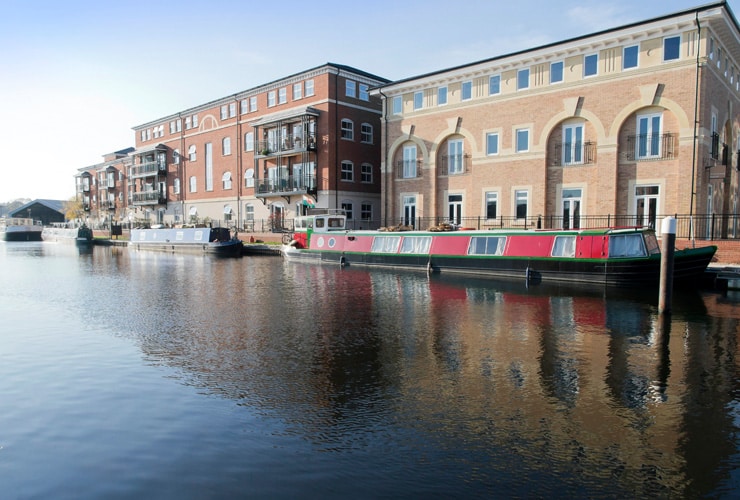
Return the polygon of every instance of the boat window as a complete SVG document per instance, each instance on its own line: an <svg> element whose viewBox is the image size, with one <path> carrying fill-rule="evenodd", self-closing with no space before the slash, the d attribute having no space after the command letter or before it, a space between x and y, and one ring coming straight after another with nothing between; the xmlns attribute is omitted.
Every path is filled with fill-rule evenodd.
<svg viewBox="0 0 740 500"><path fill-rule="evenodd" d="M203 239L203 231L201 230L197 231L195 231L194 236L194 240L197 241L202 241Z"/></svg>
<svg viewBox="0 0 740 500"><path fill-rule="evenodd" d="M330 218L329 219L329 227L332 228L344 228L344 219L340 217L332 217Z"/></svg>
<svg viewBox="0 0 740 500"><path fill-rule="evenodd" d="M553 257L575 257L575 253L576 239L575 235L569 236L562 236L556 236L553 247L552 254Z"/></svg>
<svg viewBox="0 0 740 500"><path fill-rule="evenodd" d="M325 219L323 218L317 217L315 220L315 227L318 228L323 228L325 225Z"/></svg>
<svg viewBox="0 0 740 500"><path fill-rule="evenodd" d="M609 257L642 257L646 256L642 233L631 233L629 234L614 234L609 237Z"/></svg>
<svg viewBox="0 0 740 500"><path fill-rule="evenodd" d="M184 232L182 231L176 231L176 241L183 241L184 237Z"/></svg>
<svg viewBox="0 0 740 500"><path fill-rule="evenodd" d="M373 240L371 251L373 253L397 253L401 238L400 236L376 236Z"/></svg>
<svg viewBox="0 0 740 500"><path fill-rule="evenodd" d="M471 237L468 252L469 255L503 255L507 238L503 236L476 236Z"/></svg>
<svg viewBox="0 0 740 500"><path fill-rule="evenodd" d="M660 254L660 248L656 237L654 233L645 233L645 242L647 249L648 254Z"/></svg>
<svg viewBox="0 0 740 500"><path fill-rule="evenodd" d="M428 254L430 250L432 239L430 236L416 236L414 237L404 237L401 246L401 253L416 254Z"/></svg>

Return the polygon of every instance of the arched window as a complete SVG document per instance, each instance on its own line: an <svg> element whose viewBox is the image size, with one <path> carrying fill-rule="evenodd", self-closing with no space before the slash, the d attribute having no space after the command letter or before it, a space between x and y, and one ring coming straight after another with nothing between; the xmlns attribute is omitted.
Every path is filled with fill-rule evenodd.
<svg viewBox="0 0 740 500"><path fill-rule="evenodd" d="M222 140L222 153L224 156L231 155L231 144L230 137L224 137Z"/></svg>
<svg viewBox="0 0 740 500"><path fill-rule="evenodd" d="M174 149L173 152L173 161L175 164L179 164L180 162L180 154L179 149Z"/></svg>
<svg viewBox="0 0 740 500"><path fill-rule="evenodd" d="M244 175L245 183L245 187L252 188L254 187L254 169L251 169L251 168L246 171Z"/></svg>
<svg viewBox="0 0 740 500"><path fill-rule="evenodd" d="M173 190L174 194L180 194L180 180L179 178L175 178L173 182Z"/></svg>
<svg viewBox="0 0 740 500"><path fill-rule="evenodd" d="M347 119L341 119L341 139L354 140L354 125L352 121Z"/></svg>
<svg viewBox="0 0 740 500"><path fill-rule="evenodd" d="M195 145L191 145L188 150L188 157L189 161L196 161L196 147Z"/></svg>
<svg viewBox="0 0 740 500"><path fill-rule="evenodd" d="M189 179L189 190L192 194L193 193L197 191L197 180L196 176L191 176Z"/></svg>
<svg viewBox="0 0 740 500"><path fill-rule="evenodd" d="M232 179L231 172L225 172L222 177L222 181L223 187L224 190L233 188L232 187Z"/></svg>

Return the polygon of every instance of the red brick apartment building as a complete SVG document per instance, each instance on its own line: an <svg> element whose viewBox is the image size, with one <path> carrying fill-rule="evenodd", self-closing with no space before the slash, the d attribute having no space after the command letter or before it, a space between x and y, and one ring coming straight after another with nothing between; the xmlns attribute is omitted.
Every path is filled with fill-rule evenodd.
<svg viewBox="0 0 740 500"><path fill-rule="evenodd" d="M356 226L377 224L380 218L380 134L381 100L368 92L371 88L388 83L386 79L346 66L330 63L133 127L137 147L123 156L106 157L106 163L81 169L77 177L78 191L96 220L169 224L214 222L252 231L256 223L279 227L288 219L305 212L307 207L344 208Z"/></svg>
<svg viewBox="0 0 740 500"><path fill-rule="evenodd" d="M715 3L527 50L385 84L371 92L383 100L382 203L384 225L403 223L423 226L443 219L475 227L523 226L562 227L615 224L654 224L665 215L694 216L695 237L738 237L738 171L740 163L740 26L726 2Z"/></svg>

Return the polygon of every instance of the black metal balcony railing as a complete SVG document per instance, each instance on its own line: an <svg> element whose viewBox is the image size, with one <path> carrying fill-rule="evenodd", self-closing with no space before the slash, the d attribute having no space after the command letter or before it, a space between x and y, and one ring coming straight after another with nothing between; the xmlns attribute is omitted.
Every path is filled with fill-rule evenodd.
<svg viewBox="0 0 740 500"><path fill-rule="evenodd" d="M158 191L146 191L142 192L136 192L131 194L130 200L132 204L137 205L147 205L164 204L166 203L166 199L164 195Z"/></svg>
<svg viewBox="0 0 740 500"><path fill-rule="evenodd" d="M255 145L255 154L265 156L280 153L291 152L316 151L316 138L315 134L302 135L301 136L290 134L285 136L271 140L265 140L257 141Z"/></svg>
<svg viewBox="0 0 740 500"><path fill-rule="evenodd" d="M398 160L396 163L396 178L401 179L405 179L418 178L422 177L422 160Z"/></svg>
<svg viewBox="0 0 740 500"><path fill-rule="evenodd" d="M586 165L595 163L596 159L596 143L591 141L579 143L573 143L565 142L555 144L552 152L550 164L554 166Z"/></svg>
<svg viewBox="0 0 740 500"><path fill-rule="evenodd" d="M167 168L164 162L155 161L151 161L135 165L131 167L131 178L137 178L158 175L162 174L166 174Z"/></svg>
<svg viewBox="0 0 740 500"><path fill-rule="evenodd" d="M451 175L460 175L469 173L470 167L470 162L471 154L464 154L462 155L455 155L451 156L445 155L440 155L438 167L439 174L444 176Z"/></svg>
<svg viewBox="0 0 740 500"><path fill-rule="evenodd" d="M255 184L256 196L275 195L302 194L315 194L317 189L316 176L312 175L305 175L301 176L290 176L282 178L278 178L258 179Z"/></svg>
<svg viewBox="0 0 740 500"><path fill-rule="evenodd" d="M677 157L677 134L673 133L667 133L665 134L650 134L632 135L627 137L627 147L626 156L628 161L644 161L667 160L673 159Z"/></svg>

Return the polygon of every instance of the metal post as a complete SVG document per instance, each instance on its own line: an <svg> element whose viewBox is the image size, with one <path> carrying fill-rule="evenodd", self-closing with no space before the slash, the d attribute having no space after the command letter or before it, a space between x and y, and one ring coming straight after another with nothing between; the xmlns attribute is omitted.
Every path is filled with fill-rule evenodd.
<svg viewBox="0 0 740 500"><path fill-rule="evenodd" d="M663 219L661 229L661 255L660 276L659 299L659 313L670 313L671 309L674 263L674 254L676 235L676 219L672 217L667 217Z"/></svg>

